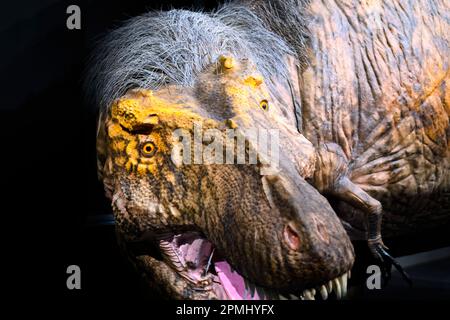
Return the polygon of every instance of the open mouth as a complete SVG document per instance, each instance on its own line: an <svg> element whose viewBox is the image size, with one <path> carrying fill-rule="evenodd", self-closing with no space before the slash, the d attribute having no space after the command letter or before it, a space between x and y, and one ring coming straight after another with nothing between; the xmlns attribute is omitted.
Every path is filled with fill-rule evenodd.
<svg viewBox="0 0 450 320"><path fill-rule="evenodd" d="M313 288L300 290L296 292L279 292L278 290L256 285L238 273L215 248L212 243L198 232L190 231L177 234L165 234L157 237L160 251L165 263L197 291L213 291L216 297L221 300L273 300L277 299L286 300L327 300L330 296L340 300L347 295L347 282L350 277L350 270L336 278L317 285Z"/></svg>

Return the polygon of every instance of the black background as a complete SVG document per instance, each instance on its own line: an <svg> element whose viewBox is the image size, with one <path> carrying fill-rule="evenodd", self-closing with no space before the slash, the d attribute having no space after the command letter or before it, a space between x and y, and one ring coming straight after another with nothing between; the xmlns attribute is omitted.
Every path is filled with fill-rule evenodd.
<svg viewBox="0 0 450 320"><path fill-rule="evenodd" d="M2 5L0 36L2 47L0 55L1 97L2 179L2 206L0 211L2 219L3 266L7 267L6 280L11 286L10 294L21 298L28 297L36 301L45 296L50 302L56 299L94 301L106 300L112 304L126 300L137 301L142 298L138 279L118 255L111 227L88 227L88 216L111 213L110 207L103 195L103 189L96 176L95 141L96 109L84 102L82 88L83 73L89 53L97 38L124 20L151 9L186 8L215 8L217 1L108 1L104 0L78 1L44 0L40 1L14 2ZM442 231L445 227L412 237L387 240L393 254L407 254L450 245L449 234ZM82 290L69 291L66 287L66 267L72 264L80 265L82 272ZM75 3L81 7L81 30L67 30L66 25L66 7ZM368 258L365 244L354 244L360 253L358 259L367 262Z"/></svg>

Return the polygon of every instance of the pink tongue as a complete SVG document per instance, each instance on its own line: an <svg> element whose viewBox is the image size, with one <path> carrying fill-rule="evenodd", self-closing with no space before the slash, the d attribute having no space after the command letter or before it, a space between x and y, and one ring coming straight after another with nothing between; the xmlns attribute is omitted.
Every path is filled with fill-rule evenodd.
<svg viewBox="0 0 450 320"><path fill-rule="evenodd" d="M259 296L256 289L252 298L251 293L246 290L244 281L243 277L236 272L231 270L230 265L225 261L217 261L214 263L216 272L222 284L222 285L230 299L235 300L260 300Z"/></svg>

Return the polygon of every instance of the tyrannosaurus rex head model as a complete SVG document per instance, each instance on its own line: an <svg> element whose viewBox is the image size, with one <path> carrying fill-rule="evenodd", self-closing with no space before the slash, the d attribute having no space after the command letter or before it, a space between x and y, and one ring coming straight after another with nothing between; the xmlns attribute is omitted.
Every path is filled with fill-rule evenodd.
<svg viewBox="0 0 450 320"><path fill-rule="evenodd" d="M339 294L346 290L347 276L354 258L352 245L338 218L324 197L304 180L313 174L316 159L313 146L297 131L294 108L287 80L278 81L260 69L261 56L227 51L198 69L192 84L172 81L151 89L138 88L130 89L109 103L101 113L98 132L99 173L113 206L119 242L129 258L150 284L170 297L194 299L258 299L288 297L312 299L317 289L325 298L333 287ZM199 19L200 15L178 11L172 14L173 21L187 15ZM233 37L234 30L230 29L227 37Z"/></svg>

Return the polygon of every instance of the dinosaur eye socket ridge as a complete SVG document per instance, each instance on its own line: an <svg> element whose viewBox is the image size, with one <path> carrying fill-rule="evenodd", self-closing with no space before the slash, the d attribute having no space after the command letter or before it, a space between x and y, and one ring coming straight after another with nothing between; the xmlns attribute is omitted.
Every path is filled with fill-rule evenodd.
<svg viewBox="0 0 450 320"><path fill-rule="evenodd" d="M265 99L260 102L260 106L264 111L268 111L269 109L269 102Z"/></svg>
<svg viewBox="0 0 450 320"><path fill-rule="evenodd" d="M156 153L157 149L156 145L152 142L146 142L142 144L140 148L141 155L148 158L152 157Z"/></svg>

